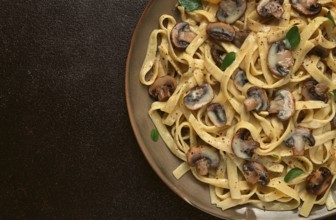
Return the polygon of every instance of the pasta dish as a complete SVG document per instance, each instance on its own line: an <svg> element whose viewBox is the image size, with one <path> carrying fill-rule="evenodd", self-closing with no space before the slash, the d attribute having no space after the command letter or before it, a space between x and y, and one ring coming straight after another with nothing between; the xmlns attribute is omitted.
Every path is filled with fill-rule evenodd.
<svg viewBox="0 0 336 220"><path fill-rule="evenodd" d="M181 164L172 173L178 179L188 172L192 173L196 180L208 184L212 204L223 210L247 204L265 210L297 210L298 215L308 217L315 205L323 205L329 210L336 208L336 202L331 189L336 177L336 23L336 0L330 0L188 0L179 0L176 5L179 18L164 13L159 20L159 27L151 32L149 39L146 55L139 75L141 83L146 86L153 101L149 110L149 115L162 139L173 155L181 159Z"/></svg>

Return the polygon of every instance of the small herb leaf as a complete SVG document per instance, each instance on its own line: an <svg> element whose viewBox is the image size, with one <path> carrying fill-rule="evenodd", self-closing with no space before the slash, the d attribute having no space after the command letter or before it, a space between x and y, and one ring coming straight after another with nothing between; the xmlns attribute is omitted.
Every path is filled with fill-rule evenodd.
<svg viewBox="0 0 336 220"><path fill-rule="evenodd" d="M288 172L284 178L284 181L287 182L288 182L297 177L303 173L304 173L304 171L298 168L294 168L292 169Z"/></svg>
<svg viewBox="0 0 336 220"><path fill-rule="evenodd" d="M200 9L202 6L202 0L178 0L178 2L187 10L185 11L191 12L195 10Z"/></svg>
<svg viewBox="0 0 336 220"><path fill-rule="evenodd" d="M287 32L285 42L287 48L292 50L296 48L299 44L301 40L301 39L298 27L296 26L294 26Z"/></svg>
<svg viewBox="0 0 336 220"><path fill-rule="evenodd" d="M220 68L221 68L222 71L224 71L235 61L236 57L236 53L235 52L231 52L227 54L226 55L223 60Z"/></svg>
<svg viewBox="0 0 336 220"><path fill-rule="evenodd" d="M330 11L328 11L326 15L326 16L332 23L334 28L336 25L336 23Z"/></svg>
<svg viewBox="0 0 336 220"><path fill-rule="evenodd" d="M157 129L155 128L154 127L151 131L151 139L155 142L157 142L159 138L159 133Z"/></svg>

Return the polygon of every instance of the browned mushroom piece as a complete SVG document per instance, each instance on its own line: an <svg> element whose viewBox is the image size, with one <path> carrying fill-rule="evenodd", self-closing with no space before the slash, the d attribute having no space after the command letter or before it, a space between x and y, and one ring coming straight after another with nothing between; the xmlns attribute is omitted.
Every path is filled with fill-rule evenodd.
<svg viewBox="0 0 336 220"><path fill-rule="evenodd" d="M314 146L315 144L315 139L313 135L312 136L312 131L308 128L307 128L299 126L297 127L296 127L294 132L291 135L291 136L284 141L285 145L292 148L293 150L293 155L300 156L304 155L305 147L305 143L308 143L309 146Z"/></svg>
<svg viewBox="0 0 336 220"><path fill-rule="evenodd" d="M227 121L226 114L224 109L221 104L217 103L213 103L207 107L207 114L211 122L217 127L221 127L225 126L225 125Z"/></svg>
<svg viewBox="0 0 336 220"><path fill-rule="evenodd" d="M285 44L281 41L279 41L272 44L269 50L267 60L269 69L275 77L280 78L281 78L288 75L290 71L290 66L291 68L294 64L294 60L291 51L286 49Z"/></svg>
<svg viewBox="0 0 336 220"><path fill-rule="evenodd" d="M308 54L309 55L316 55L323 59L323 58L327 58L329 54L330 50L330 49L325 48L320 45L317 45L311 49Z"/></svg>
<svg viewBox="0 0 336 220"><path fill-rule="evenodd" d="M298 12L304 15L309 16L317 15L321 10L322 9L322 5L315 0L290 0L291 6Z"/></svg>
<svg viewBox="0 0 336 220"><path fill-rule="evenodd" d="M234 28L230 25L222 22L211 22L213 23L208 23L206 30L207 33L212 39L225 42L226 41L233 41L233 40L235 36L235 32Z"/></svg>
<svg viewBox="0 0 336 220"><path fill-rule="evenodd" d="M312 79L308 79L302 83L302 91L301 93L305 101L312 100L323 101L326 103L327 103L329 99L328 96L329 86L323 83L318 83L316 80Z"/></svg>
<svg viewBox="0 0 336 220"><path fill-rule="evenodd" d="M233 151L234 154L238 157L244 159L248 159L252 158L253 154L254 154L254 150L260 146L260 144L252 139L249 129L242 128L237 131L232 140L231 147Z"/></svg>
<svg viewBox="0 0 336 220"><path fill-rule="evenodd" d="M330 123L331 123L331 129L336 129L336 114L333 119L332 119Z"/></svg>
<svg viewBox="0 0 336 220"><path fill-rule="evenodd" d="M171 41L174 47L180 49L184 49L188 47L188 46L197 35L189 29L191 28L187 22L180 22L175 25L171 32Z"/></svg>
<svg viewBox="0 0 336 220"><path fill-rule="evenodd" d="M216 44L214 44L211 48L210 52L211 52L212 57L218 67L220 67L225 56L226 52L223 48Z"/></svg>
<svg viewBox="0 0 336 220"><path fill-rule="evenodd" d="M315 170L307 177L306 182L306 191L314 195L319 196L323 195L327 191L331 184L333 176L331 172L328 168L324 167L320 167L316 170Z"/></svg>
<svg viewBox="0 0 336 220"><path fill-rule="evenodd" d="M184 103L187 108L191 110L196 110L206 105L211 102L214 96L214 93L212 88L211 85L207 84L200 85L193 88L188 91L186 96L184 98Z"/></svg>
<svg viewBox="0 0 336 220"><path fill-rule="evenodd" d="M258 3L256 12L262 17L273 17L279 19L283 15L284 11L283 6L282 8L283 1L275 0L262 0Z"/></svg>
<svg viewBox="0 0 336 220"><path fill-rule="evenodd" d="M237 47L240 48L248 36L251 32L252 31L245 29L241 29L243 30L239 30L235 31L235 36L233 40L233 44Z"/></svg>
<svg viewBox="0 0 336 220"><path fill-rule="evenodd" d="M257 112L261 111L264 111L268 109L269 103L267 94L265 90L261 88L257 87L252 87L247 90L247 99L244 100L244 105L247 111L251 111L256 110Z"/></svg>
<svg viewBox="0 0 336 220"><path fill-rule="evenodd" d="M237 20L245 13L247 6L246 0L222 0L219 4L219 8L216 14L217 19L220 21L230 24L234 23Z"/></svg>
<svg viewBox="0 0 336 220"><path fill-rule="evenodd" d="M284 121L287 120L294 114L295 110L295 101L293 96L291 92L287 90L279 90L276 94L274 99L270 101L270 105L268 111L271 114L277 114L277 116L279 119Z"/></svg>
<svg viewBox="0 0 336 220"><path fill-rule="evenodd" d="M243 86L247 83L248 83L248 79L247 79L245 71L241 69L237 69L233 74L233 76L232 74L234 84L236 88L240 91L242 91Z"/></svg>
<svg viewBox="0 0 336 220"><path fill-rule="evenodd" d="M214 168L218 167L220 162L220 158L218 150L212 147L205 145L202 145L198 146L194 146L190 148L189 149L186 155L188 165L192 167L196 167L196 171L201 175L204 176L208 174L209 168Z"/></svg>
<svg viewBox="0 0 336 220"><path fill-rule="evenodd" d="M176 79L171 76L165 75L167 76L160 77L156 79L154 83L150 86L148 90L150 95L155 99L161 101L167 101L171 95L172 95L176 88Z"/></svg>
<svg viewBox="0 0 336 220"><path fill-rule="evenodd" d="M260 163L253 161L246 161L243 165L243 170L246 181L252 184L256 184L259 183L263 186L266 186L270 181L270 179L268 171L265 166Z"/></svg>

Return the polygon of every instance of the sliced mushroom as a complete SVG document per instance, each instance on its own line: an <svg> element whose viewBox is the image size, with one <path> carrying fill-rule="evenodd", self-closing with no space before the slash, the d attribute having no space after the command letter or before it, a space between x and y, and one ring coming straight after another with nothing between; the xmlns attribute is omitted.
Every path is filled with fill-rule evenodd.
<svg viewBox="0 0 336 220"><path fill-rule="evenodd" d="M331 123L331 129L335 129L336 127L336 114L333 119L332 119L330 123Z"/></svg>
<svg viewBox="0 0 336 220"><path fill-rule="evenodd" d="M323 58L327 58L329 54L330 50L330 49L325 48L320 45L317 45L311 49L308 54L308 55L312 55L313 54L318 56L323 59Z"/></svg>
<svg viewBox="0 0 336 220"><path fill-rule="evenodd" d="M285 140L285 144L293 149L293 155L299 156L304 155L305 148L305 143L308 143L309 146L314 146L315 144L315 139L313 135L312 136L312 131L309 129L304 127L298 126L288 139Z"/></svg>
<svg viewBox="0 0 336 220"><path fill-rule="evenodd" d="M279 41L272 44L269 50L267 59L268 63L269 70L272 72L275 77L283 77L289 74L290 70L290 69L294 64L294 60L291 51L286 49L285 44L281 41Z"/></svg>
<svg viewBox="0 0 336 220"><path fill-rule="evenodd" d="M225 23L219 22L212 22L214 23L209 23L206 28L206 31L209 36L214 39L220 41L233 41L233 40L235 36L235 32L234 28L230 25Z"/></svg>
<svg viewBox="0 0 336 220"><path fill-rule="evenodd" d="M261 185L266 186L270 181L270 179L268 171L265 166L257 162L253 161L248 161L243 164L243 170L246 181L252 184L260 183Z"/></svg>
<svg viewBox="0 0 336 220"><path fill-rule="evenodd" d="M217 103L213 103L207 107L207 114L211 122L217 127L222 127L226 124L227 120L225 111L222 106L221 104Z"/></svg>
<svg viewBox="0 0 336 220"><path fill-rule="evenodd" d="M283 1L273 0L262 0L258 3L257 8L257 13L262 17L274 17L278 19L283 15L284 11L283 7L282 6Z"/></svg>
<svg viewBox="0 0 336 220"><path fill-rule="evenodd" d="M239 69L234 72L232 77L233 77L234 84L236 88L240 91L242 91L243 86L247 83L248 83L248 79L247 79L245 71L241 69Z"/></svg>
<svg viewBox="0 0 336 220"><path fill-rule="evenodd" d="M219 8L216 14L218 20L226 23L231 24L235 22L237 20L245 13L247 6L246 0L222 0L219 4Z"/></svg>
<svg viewBox="0 0 336 220"><path fill-rule="evenodd" d="M316 170L315 170L307 177L306 182L306 191L310 193L317 196L323 195L327 190L331 184L333 176L331 172L328 168L324 167L321 167Z"/></svg>
<svg viewBox="0 0 336 220"><path fill-rule="evenodd" d="M281 90L277 92L274 99L270 102L270 106L268 110L269 113L272 114L277 114L277 116L280 120L284 120L283 121L288 119L294 114L295 110L295 102L292 93L287 90Z"/></svg>
<svg viewBox="0 0 336 220"><path fill-rule="evenodd" d="M218 67L220 67L224 58L224 56L226 53L226 52L223 48L216 44L214 44L211 48L211 54L213 59Z"/></svg>
<svg viewBox="0 0 336 220"><path fill-rule="evenodd" d="M206 105L211 102L214 96L213 90L211 86L208 84L204 84L200 86L197 86L188 91L187 95L184 98L184 103L187 108L191 110L196 110Z"/></svg>
<svg viewBox="0 0 336 220"><path fill-rule="evenodd" d="M149 94L155 99L161 101L167 101L171 95L172 95L176 88L176 79L171 76L166 75L155 80L155 81L149 88Z"/></svg>
<svg viewBox="0 0 336 220"><path fill-rule="evenodd" d="M244 100L244 104L247 111L251 111L255 110L258 112L267 110L269 103L267 94L265 90L261 88L257 87L252 87L247 90L247 94L248 98Z"/></svg>
<svg viewBox="0 0 336 220"><path fill-rule="evenodd" d="M188 47L188 46L196 36L196 34L190 30L190 27L188 23L186 22L180 22L175 25L171 32L171 39L173 46L179 49L184 49Z"/></svg>
<svg viewBox="0 0 336 220"><path fill-rule="evenodd" d="M328 85L322 83L318 83L317 81L313 79L311 79L304 81L302 84L302 92L301 92L304 99L305 100L314 100L323 101L327 103L329 98L328 97L328 93L329 89Z"/></svg>
<svg viewBox="0 0 336 220"><path fill-rule="evenodd" d="M215 168L219 166L220 159L218 150L212 147L204 145L199 145L201 146L194 146L190 148L189 149L186 155L188 165L192 167L196 167L196 171L201 175L203 176L208 174L209 167L211 167Z"/></svg>
<svg viewBox="0 0 336 220"><path fill-rule="evenodd" d="M243 30L239 30L235 31L235 36L233 40L233 44L237 47L240 48L242 44L243 44L245 40L251 32L252 31L245 29L241 29Z"/></svg>
<svg viewBox="0 0 336 220"><path fill-rule="evenodd" d="M315 0L290 0L291 6L298 12L304 15L311 16L316 15L321 11L322 7L322 5Z"/></svg>
<svg viewBox="0 0 336 220"><path fill-rule="evenodd" d="M250 132L248 129L242 128L237 131L232 140L231 147L232 149L234 154L238 157L244 159L251 159L254 153L254 149L259 147L260 145L259 143L253 140L250 136Z"/></svg>

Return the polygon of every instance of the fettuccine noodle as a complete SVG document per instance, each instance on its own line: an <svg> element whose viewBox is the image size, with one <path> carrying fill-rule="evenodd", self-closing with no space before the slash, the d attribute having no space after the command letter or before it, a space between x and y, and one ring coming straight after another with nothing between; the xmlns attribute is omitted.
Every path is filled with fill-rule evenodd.
<svg viewBox="0 0 336 220"><path fill-rule="evenodd" d="M282 5L283 13L278 17L262 17L257 9L259 2L247 0L245 13L230 25L235 31L235 38L240 30L247 30L247 34L240 45L233 40L221 41L212 37L209 31L209 24L226 23L218 20L218 12L222 1L209 0L203 2L202 8L188 12L184 6L176 4L180 15L178 19L166 14L160 17L159 28L153 31L150 36L146 56L140 72L140 82L151 88L158 79L168 76L176 80L173 90L168 92L168 97L154 101L149 111L150 116L165 143L171 152L183 162L173 173L176 178L181 178L185 173L190 171L198 181L209 184L211 203L224 210L241 205L249 204L264 210L299 210L300 215L308 217L314 205L325 205L328 210L336 208L336 202L330 191L336 176L336 104L333 92L336 88L336 29L328 14L336 19L336 0L320 0L321 9L317 14L306 16L294 9L289 0L282 1L272 0ZM287 34L294 25L298 28L300 39L298 46L290 49L286 43L285 60L277 63L273 71L270 59L271 47L277 42L286 42ZM322 167L330 171L330 176L325 189L319 194L310 190L308 182L312 181L312 174ZM267 95L266 108L259 110L254 101L259 101L260 97L249 98L251 89L264 90ZM222 52L220 58L222 62L231 51L234 55L234 61L224 68L217 64L213 52L214 45ZM205 84L214 92L209 101L194 109L189 107L205 97L193 92L198 87L201 93L207 91ZM173 39L177 25L183 22L185 26L179 33L187 45L183 48L177 48ZM216 114L215 120L223 119L222 124L217 125L209 115L209 106L213 104L217 104L215 114L224 113L225 120ZM289 180L284 179L294 167L302 171L299 175ZM241 78L236 78L237 71L242 71L246 77L239 88L235 83ZM286 94L293 100L276 102L279 97L284 98ZM210 155L202 155L206 150L199 150L201 146L207 146ZM237 149L252 143L256 146L246 149ZM323 55L314 53L315 48L322 49ZM187 95L195 99L188 104L186 100ZM288 68L290 73L284 73L282 68ZM315 97L307 98L312 90ZM201 159L203 164L197 164L196 159ZM193 158L193 149L199 158ZM256 167L251 165L261 165L261 170ZM275 52L282 53L278 47ZM277 75L274 71L279 71L281 75ZM256 105L250 107L250 101ZM283 108L276 111L272 108ZM300 150L298 144L304 146ZM266 172L264 177L261 172Z"/></svg>

